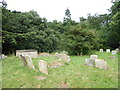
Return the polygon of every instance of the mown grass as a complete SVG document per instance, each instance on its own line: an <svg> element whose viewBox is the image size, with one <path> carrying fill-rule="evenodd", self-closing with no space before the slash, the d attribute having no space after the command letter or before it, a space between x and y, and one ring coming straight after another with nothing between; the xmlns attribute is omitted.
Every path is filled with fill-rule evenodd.
<svg viewBox="0 0 120 90"><path fill-rule="evenodd" d="M9 56L6 58L2 60L2 65L3 69L2 76L3 80L2 85L3 88L67 88L65 87L72 88L118 88L118 54L115 55L116 57L115 61L108 58L113 54L104 52L102 53L98 52L94 52L94 54L97 54L99 59L105 59L109 68L108 70L104 70L97 68L90 67L85 65L84 62L85 58L89 58L89 56L88 55L82 56L70 56L71 60L70 64L66 64L66 65L60 67L54 68L49 69L49 73L48 75L42 74L44 73L39 72L38 67L38 60L44 60L48 62L50 62L57 59L56 57L42 57L34 59L32 59L36 69L36 71L32 70L27 67L23 66L20 59L17 57L13 56ZM47 77L46 79L42 80L37 80L36 77L39 76L43 76Z"/></svg>

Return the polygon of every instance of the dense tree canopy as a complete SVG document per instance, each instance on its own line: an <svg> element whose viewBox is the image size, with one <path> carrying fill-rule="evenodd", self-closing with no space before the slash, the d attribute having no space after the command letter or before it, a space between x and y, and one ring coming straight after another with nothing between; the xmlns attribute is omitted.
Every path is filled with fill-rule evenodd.
<svg viewBox="0 0 120 90"><path fill-rule="evenodd" d="M36 49L40 52L52 52L65 50L69 52L69 54L79 55L82 54L86 54L91 50L99 49L100 48L105 48L103 49L110 47L115 49L115 48L119 47L119 42L120 42L118 34L120 33L119 27L120 19L120 9L119 11L120 2L114 3L111 9L111 13L109 14L104 14L98 15L96 14L92 16L89 14L87 18L81 17L80 18L80 22L73 21L71 18L71 14L69 9L67 8L65 12L65 16L62 23L55 20L52 22L48 22L46 18L41 18L37 13L37 12L32 10L28 12L25 12L11 11L6 8L7 3L2 3L4 4L2 8L2 34L2 47L3 53L8 54L9 54L15 53L16 50L27 49Z"/></svg>

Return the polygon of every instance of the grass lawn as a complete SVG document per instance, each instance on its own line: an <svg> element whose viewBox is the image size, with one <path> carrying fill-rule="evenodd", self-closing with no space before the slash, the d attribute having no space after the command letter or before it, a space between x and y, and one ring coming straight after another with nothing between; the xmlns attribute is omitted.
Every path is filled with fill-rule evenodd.
<svg viewBox="0 0 120 90"><path fill-rule="evenodd" d="M110 53L102 52L104 53L96 52L93 54L97 54L99 59L105 59L109 68L108 70L104 70L97 68L90 67L85 65L84 62L85 58L89 58L90 56L87 55L83 56L70 56L71 60L70 64L67 64L63 66L55 68L48 69L50 74L46 75L38 71L38 65L37 61L42 59L48 62L50 62L57 59L58 58L52 57L42 57L34 59L32 59L36 69L36 71L32 70L27 67L23 66L20 59L17 57L13 56L9 56L6 58L2 60L0 60L0 65L2 62L2 79L3 79L2 83L2 87L5 88L118 88L118 54L115 55L116 57L115 61L108 58L113 55ZM47 78L43 80L39 80L35 78L39 76L43 76Z"/></svg>

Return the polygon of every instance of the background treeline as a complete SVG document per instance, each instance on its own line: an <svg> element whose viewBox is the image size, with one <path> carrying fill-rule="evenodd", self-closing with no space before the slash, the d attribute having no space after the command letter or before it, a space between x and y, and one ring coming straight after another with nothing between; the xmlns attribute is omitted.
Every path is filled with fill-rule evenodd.
<svg viewBox="0 0 120 90"><path fill-rule="evenodd" d="M69 52L69 54L76 55L84 54L88 54L91 50L97 50L100 48L106 49L107 48L115 49L119 47L119 43L120 41L119 36L120 30L120 2L113 3L113 6L109 9L110 13L111 14L107 14L97 15L98 14L92 15L88 14L88 18L80 17L80 22L77 22L71 19L71 14L69 9L67 8L65 12L65 16L62 22L55 20L51 21L53 22L48 22L46 18L41 18L37 13L37 12L32 10L28 12L25 12L11 11L7 9L7 5L4 1L3 3L2 7L2 53L6 54L10 54L15 53L16 50L27 49L36 49L40 52L47 52L52 53L50 52L60 51L64 50Z"/></svg>

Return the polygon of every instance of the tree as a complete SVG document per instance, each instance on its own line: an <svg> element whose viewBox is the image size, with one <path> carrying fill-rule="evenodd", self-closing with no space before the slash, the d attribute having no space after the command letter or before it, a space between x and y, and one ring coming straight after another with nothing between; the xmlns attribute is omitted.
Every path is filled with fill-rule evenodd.
<svg viewBox="0 0 120 90"><path fill-rule="evenodd" d="M88 53L92 48L93 50L95 46L97 48L98 47L96 35L94 30L92 30L85 28L82 27L80 23L79 25L73 26L72 26L68 29L70 30L66 32L65 35L65 41L63 42L67 42L64 44L66 44L66 48L69 53L75 55L80 55L81 53L85 54L89 54Z"/></svg>
<svg viewBox="0 0 120 90"><path fill-rule="evenodd" d="M114 49L119 47L120 41L119 35L120 33L120 29L119 31L120 27L120 2L115 2L113 6L111 8L111 22L109 23L110 31L108 37L108 45L112 48Z"/></svg>

